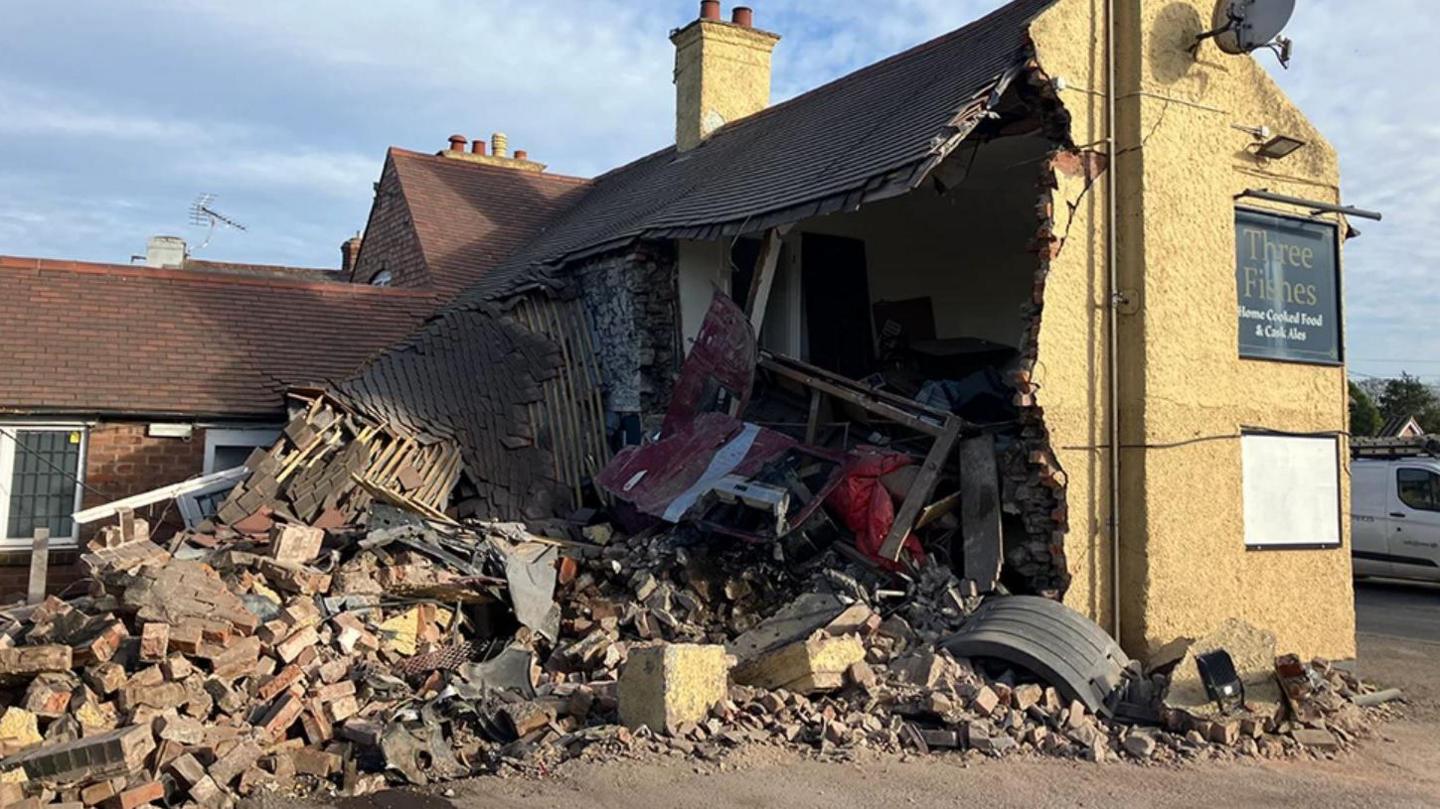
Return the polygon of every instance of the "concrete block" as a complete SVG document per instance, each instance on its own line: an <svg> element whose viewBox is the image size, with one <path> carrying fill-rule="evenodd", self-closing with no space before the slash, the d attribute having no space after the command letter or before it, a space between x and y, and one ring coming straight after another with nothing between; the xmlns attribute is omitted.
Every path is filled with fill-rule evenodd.
<svg viewBox="0 0 1440 809"><path fill-rule="evenodd" d="M721 645L661 644L632 649L619 680L619 707L621 722L631 728L646 726L658 732L682 722L701 722L713 705L728 698L729 672L733 660Z"/></svg>
<svg viewBox="0 0 1440 809"><path fill-rule="evenodd" d="M830 637L820 636L792 644L765 653L735 669L734 678L737 683L769 689L781 688L806 694L840 687L844 682L844 673L850 665L864 661L866 651L858 638L851 636Z"/></svg>

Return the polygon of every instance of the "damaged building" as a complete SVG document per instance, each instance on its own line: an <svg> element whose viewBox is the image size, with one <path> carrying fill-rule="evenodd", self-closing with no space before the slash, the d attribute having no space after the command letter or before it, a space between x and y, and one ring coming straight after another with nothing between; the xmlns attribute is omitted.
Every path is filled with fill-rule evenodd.
<svg viewBox="0 0 1440 809"><path fill-rule="evenodd" d="M0 422L0 513L17 559L32 548L25 601L0 612L0 804L227 807L263 792L364 792L480 774L545 773L569 758L674 752L707 767L747 744L773 745L840 762L858 750L1165 762L1330 756L1373 736L1400 692L1369 685L1329 659L1355 656L1344 472L1346 397L1339 304L1339 247L1357 210L1340 205L1336 155L1249 56L1217 53L1199 0L1117 7L1111 20L1087 0L1016 0L971 24L782 102L770 104L770 58L781 37L757 27L753 10L703 0L698 18L674 31L675 144L590 180L555 175L502 135L386 154L363 239L346 241L339 274L180 262L140 268L0 257L15 377ZM45 561L79 553L80 581L49 577Z"/></svg>
<svg viewBox="0 0 1440 809"><path fill-rule="evenodd" d="M1244 194L1258 187L1299 195L1338 194L1335 154L1250 57L1197 62L1189 47L1204 30L1200 3L1144 9L1119 29L1112 162L1107 157L1103 22L1085 3L1012 2L980 21L774 106L769 103L770 57L781 37L758 28L745 8L727 22L711 3L671 37L675 46L676 144L587 182L550 178L564 199L533 240L469 276L464 292L423 331L338 388L359 409L433 438L459 438L468 471L456 499L459 514L535 520L565 515L594 495L593 480L618 448L654 438L716 293L734 300L759 342L750 411L731 415L843 453L870 442L885 444L927 475L925 499L895 522L909 525L922 508L959 502L962 448L971 438L993 442L1006 588L1061 598L1142 650L1231 614L1271 622L1296 581L1325 595L1276 627L1296 647L1344 657L1353 653L1348 563L1339 508L1325 508L1316 541L1251 542L1247 520L1263 520L1241 468L1283 461L1249 444L1271 432L1307 437L1289 450L1335 456L1318 485L1340 502L1344 383L1338 352L1313 364L1265 362L1237 349L1232 309L1237 218L1253 210L1325 223L1337 240L1344 221ZM457 136L437 155L402 158L440 170L547 177L538 166ZM424 237L421 223L383 239L375 226L395 200L426 200L392 176L393 150L360 258L362 266ZM890 398L952 414L963 424L948 438L906 428L863 406ZM1257 154L1259 125L1309 143L1284 163ZM484 240L454 239L452 246L425 247L430 261L458 262ZM1110 230L1106 193L1119 211Z"/></svg>
<svg viewBox="0 0 1440 809"><path fill-rule="evenodd" d="M728 20L707 0L698 18L674 31L675 145L589 180L555 175L498 135L488 141L455 136L435 154L390 150L361 243L347 243L347 265L337 280L226 280L244 298L251 284L291 286L267 312L297 311L326 338L236 323L234 372L210 374L254 401L186 400L205 387L106 331L15 356L34 373L5 400L11 426L54 427L92 451L108 420L145 430L159 420L276 431L285 423L287 387L323 388L330 401L418 447L451 447L461 460L453 491L434 504L450 518L518 519L540 526L598 506L641 510L603 471L663 439L678 402L714 425L697 457L711 459L753 426L774 438L759 500L793 496L796 516L860 476L890 493L889 516L838 530L870 536L873 562L893 565L912 538L940 553L975 587L1055 597L1110 629L1136 653L1235 616L1272 624L1287 647L1344 658L1354 653L1348 558L1343 547L1345 387L1338 334L1338 262L1330 261L1329 353L1279 357L1247 342L1237 228L1301 229L1340 242L1337 156L1250 56L1204 58L1208 10L1199 2L1117 9L1113 39L1103 15L1081 0L1020 0L957 30L780 103L770 104L770 56L780 40L742 6ZM228 307L183 293L194 273L9 259L3 279L29 300L62 302L60 273L150 278L178 299L165 312ZM1304 498L1277 497L1262 483L1299 456L1323 461ZM72 343L106 371L72 382L40 377L55 349ZM649 492L651 511L680 515L670 495L718 497L710 461L681 475L693 491ZM86 507L147 486L109 487L79 471L74 503ZM712 312L720 345L686 383L687 364ZM1306 145L1289 157L1271 157L1257 135L1276 131ZM771 462L803 450L811 460L795 486ZM1328 496L1337 505L1301 522L1305 536L1282 536L1289 508L1313 515ZM784 519L757 535L752 519L738 534L772 536L806 526ZM7 322L19 336L40 310L21 306ZM367 301L363 314L321 303L335 297ZM118 334L129 334L119 306L101 302ZM1290 596L1299 581L1311 596L1302 610ZM227 517L243 520L240 487ZM1242 328L1227 318L1238 293ZM28 531L8 530L23 553ZM154 349L178 357L180 341Z"/></svg>

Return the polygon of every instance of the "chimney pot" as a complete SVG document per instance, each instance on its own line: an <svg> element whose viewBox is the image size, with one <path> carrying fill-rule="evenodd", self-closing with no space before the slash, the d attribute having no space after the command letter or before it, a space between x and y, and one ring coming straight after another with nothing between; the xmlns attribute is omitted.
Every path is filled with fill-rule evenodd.
<svg viewBox="0 0 1440 809"><path fill-rule="evenodd" d="M497 132L492 134L491 143L491 150L494 157L501 158L505 158L509 156L508 147L508 137L503 133Z"/></svg>
<svg viewBox="0 0 1440 809"><path fill-rule="evenodd" d="M468 138L462 134L455 134L450 136L448 140L450 145L449 147L451 151L463 152Z"/></svg>
<svg viewBox="0 0 1440 809"><path fill-rule="evenodd" d="M702 0L700 7L700 19L717 21L721 19L721 5L720 0Z"/></svg>
<svg viewBox="0 0 1440 809"><path fill-rule="evenodd" d="M486 155L487 146L486 141L482 139L477 139L472 141L471 148L472 153L478 155Z"/></svg>
<svg viewBox="0 0 1440 809"><path fill-rule="evenodd" d="M736 6L732 11L732 23L747 28L753 27L753 9L746 6Z"/></svg>
<svg viewBox="0 0 1440 809"><path fill-rule="evenodd" d="M519 149L514 151L514 160L528 160L528 151Z"/></svg>

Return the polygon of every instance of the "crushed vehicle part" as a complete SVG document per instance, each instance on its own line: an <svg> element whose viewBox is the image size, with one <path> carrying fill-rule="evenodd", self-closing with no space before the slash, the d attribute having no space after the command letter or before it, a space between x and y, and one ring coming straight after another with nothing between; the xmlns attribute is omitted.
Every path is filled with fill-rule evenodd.
<svg viewBox="0 0 1440 809"><path fill-rule="evenodd" d="M523 645L510 645L494 657L483 662L464 665L459 669L467 682L460 685L463 698L476 699L487 690L513 692L527 699L535 696L532 670L535 666L536 658L533 650Z"/></svg>
<svg viewBox="0 0 1440 809"><path fill-rule="evenodd" d="M1108 717L1113 715L1113 699L1125 681L1125 672L1129 659L1117 643L1092 621L1061 603L1041 597L1016 595L990 598L969 618L959 632L942 642L941 646L957 657L997 659L1025 669L1052 685L1068 698L1079 700L1089 711Z"/></svg>
<svg viewBox="0 0 1440 809"><path fill-rule="evenodd" d="M511 601L517 620L551 641L558 637L560 609L554 598L557 575L556 561L559 553L554 545L536 542L526 542L506 549L505 569Z"/></svg>
<svg viewBox="0 0 1440 809"><path fill-rule="evenodd" d="M785 475L781 467L800 464L801 458L820 462L816 475L809 478L811 485L790 486L789 512L779 517L763 509L750 509L766 518L760 525L781 526L783 534L805 523L840 479L844 459L837 453L801 445L798 441L776 431L739 421L723 413L705 413L677 426L656 443L621 450L596 478L601 487L617 498L633 504L640 512L674 523L690 520L707 522L718 530L726 527L711 515L716 505L726 506L716 489L733 488L733 477L773 485L769 474ZM775 536L760 528L748 534L753 538L772 540Z"/></svg>
<svg viewBox="0 0 1440 809"><path fill-rule="evenodd" d="M731 413L743 413L750 397L757 358L757 344L753 330L740 307L726 295L716 292L690 352L682 366L680 376L675 385L661 431L666 433L721 404L729 405ZM728 394L729 402L719 402L722 391Z"/></svg>

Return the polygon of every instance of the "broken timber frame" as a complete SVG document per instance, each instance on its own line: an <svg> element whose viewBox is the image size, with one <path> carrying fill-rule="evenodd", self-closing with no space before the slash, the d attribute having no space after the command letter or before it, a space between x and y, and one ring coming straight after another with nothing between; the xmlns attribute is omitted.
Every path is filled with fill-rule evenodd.
<svg viewBox="0 0 1440 809"><path fill-rule="evenodd" d="M783 236L790 229L787 225L768 229L765 233L748 293L745 310L756 338L758 341L783 246Z"/></svg>
<svg viewBox="0 0 1440 809"><path fill-rule="evenodd" d="M967 423L955 414L887 392L864 386L852 380L795 359L762 351L758 365L762 368L798 383L811 391L810 421L807 425L807 436L813 436L817 425L819 396L828 395L844 400L880 417L932 437L934 441L922 464L921 469L897 513L880 551L882 557L892 560L898 560L903 543L933 492L943 468Z"/></svg>

